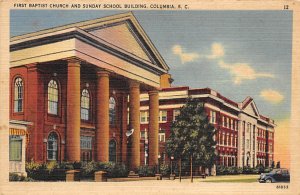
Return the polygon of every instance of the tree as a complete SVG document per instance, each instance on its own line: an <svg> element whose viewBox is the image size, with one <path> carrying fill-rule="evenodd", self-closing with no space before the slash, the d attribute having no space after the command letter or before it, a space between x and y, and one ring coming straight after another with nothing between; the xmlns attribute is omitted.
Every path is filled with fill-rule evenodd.
<svg viewBox="0 0 300 195"><path fill-rule="evenodd" d="M214 165L216 158L215 150L216 142L213 138L216 132L214 126L209 123L209 119L205 111L203 103L197 99L193 99L189 98L184 106L180 110L180 114L175 121L171 124L171 134L166 143L166 153L170 156L174 156L175 159L180 159L180 163L182 159L188 159L191 164L191 181L193 181L192 170L193 162L200 166L210 168Z"/></svg>

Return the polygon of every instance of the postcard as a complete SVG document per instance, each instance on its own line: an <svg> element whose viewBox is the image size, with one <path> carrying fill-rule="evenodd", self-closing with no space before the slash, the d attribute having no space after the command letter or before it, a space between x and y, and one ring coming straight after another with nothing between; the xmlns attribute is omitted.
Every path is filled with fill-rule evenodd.
<svg viewBox="0 0 300 195"><path fill-rule="evenodd" d="M299 1L147 1L61 1L49 2L35 1L1 1L1 97L0 127L1 137L1 194L90 194L141 194L242 194L299 194L299 153L296 146L299 141L299 51Z"/></svg>

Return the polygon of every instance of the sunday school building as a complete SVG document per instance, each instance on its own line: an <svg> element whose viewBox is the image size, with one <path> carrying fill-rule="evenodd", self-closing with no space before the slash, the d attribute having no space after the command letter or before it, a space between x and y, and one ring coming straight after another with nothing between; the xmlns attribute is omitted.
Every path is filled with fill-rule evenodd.
<svg viewBox="0 0 300 195"><path fill-rule="evenodd" d="M11 38L10 45L10 145L10 172L25 172L25 161L45 162L52 161L82 161L121 162L127 164L131 171L141 165L147 164L154 167L158 162L158 157L162 156L161 160L168 160L163 151L164 143L170 132L170 124L175 118L188 95L202 99L205 103L208 113L218 132L217 140L218 144L217 150L221 157L217 163L229 166L253 166L260 162L268 166L273 158L274 121L259 114L253 100L248 98L240 104L231 101L210 89L171 88L170 84L172 80L168 73L169 68L132 13L130 12L92 20L86 21L44 30Z"/></svg>

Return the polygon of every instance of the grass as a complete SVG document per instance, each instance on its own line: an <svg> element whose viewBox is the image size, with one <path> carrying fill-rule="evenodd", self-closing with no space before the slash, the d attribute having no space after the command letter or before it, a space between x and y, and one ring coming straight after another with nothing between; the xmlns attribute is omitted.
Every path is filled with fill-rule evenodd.
<svg viewBox="0 0 300 195"><path fill-rule="evenodd" d="M207 182L222 183L248 183L257 182L257 178L248 178L242 179L243 178L239 179L225 179L215 180L201 181L203 182Z"/></svg>

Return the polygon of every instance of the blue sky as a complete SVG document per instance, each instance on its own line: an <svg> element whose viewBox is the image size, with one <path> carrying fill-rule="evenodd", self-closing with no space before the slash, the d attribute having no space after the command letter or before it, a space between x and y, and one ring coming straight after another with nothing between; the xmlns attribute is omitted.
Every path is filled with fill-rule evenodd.
<svg viewBox="0 0 300 195"><path fill-rule="evenodd" d="M172 86L182 86L186 85L192 88L201 88L208 87L237 102L241 102L248 96L253 97L260 113L276 119L290 118L291 63L292 43L292 11L144 11L132 11L143 28L170 67L170 72L175 81ZM124 12L124 11L82 10L11 10L11 36L13 36L66 24L92 19Z"/></svg>

